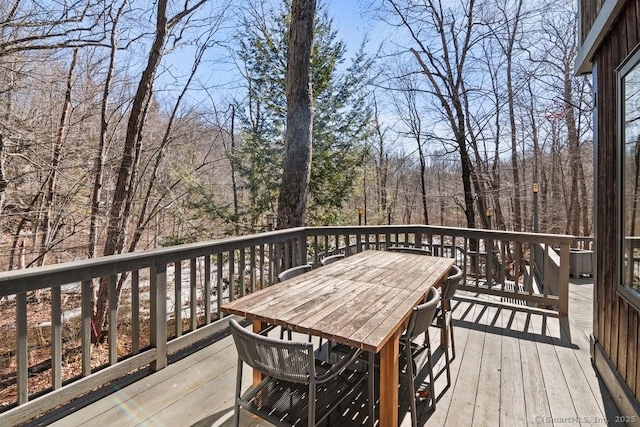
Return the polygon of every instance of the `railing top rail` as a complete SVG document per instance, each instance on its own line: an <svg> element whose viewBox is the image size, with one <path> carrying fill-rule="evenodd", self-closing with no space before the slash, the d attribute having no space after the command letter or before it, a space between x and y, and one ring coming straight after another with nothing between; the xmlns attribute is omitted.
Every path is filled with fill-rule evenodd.
<svg viewBox="0 0 640 427"><path fill-rule="evenodd" d="M377 225L375 226L338 226L316 227L307 227L306 231L308 235L340 234L355 233L403 233L408 232L410 233L419 232L423 234L432 234L436 235L440 234L458 237L479 238L484 238L496 240L506 240L517 241L525 243L535 243L558 244L576 239L576 237L572 235L551 234L507 231L480 229L474 229L454 227L445 227L426 225Z"/></svg>
<svg viewBox="0 0 640 427"><path fill-rule="evenodd" d="M186 244L160 248L145 251L105 256L91 259L81 260L32 268L0 272L0 296L6 296L18 293L101 277L155 266L161 263L167 263L240 248L283 241L288 237L295 238L303 234L305 229L301 227L237 237L232 237L218 240Z"/></svg>
<svg viewBox="0 0 640 427"><path fill-rule="evenodd" d="M320 227L301 227L222 239L167 247L144 251L114 255L26 269L0 272L0 296L5 296L76 282L152 267L176 261L253 246L272 243L307 236L356 234L411 233L446 235L455 237L518 241L524 243L539 243L557 245L571 241L575 236L517 232L418 225L384 225L380 226L342 226Z"/></svg>

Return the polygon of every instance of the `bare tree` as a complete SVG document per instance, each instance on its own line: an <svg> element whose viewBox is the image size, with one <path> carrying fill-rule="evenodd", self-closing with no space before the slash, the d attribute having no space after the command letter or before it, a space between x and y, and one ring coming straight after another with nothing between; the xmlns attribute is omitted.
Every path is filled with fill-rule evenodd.
<svg viewBox="0 0 640 427"><path fill-rule="evenodd" d="M170 30L204 4L207 0L201 0L193 4L186 2L183 9L170 19L167 15L168 0L158 0L155 11L156 19L154 38L148 54L146 66L141 76L131 107L120 164L116 174L116 183L110 205L107 222L107 230L103 252L104 256L120 253L123 249L125 242L126 231L131 211L131 203L134 193L134 186L143 135L144 124L152 97L154 80L163 55ZM94 322L97 328L102 329L106 325L107 317L108 279L101 281L97 297Z"/></svg>
<svg viewBox="0 0 640 427"><path fill-rule="evenodd" d="M431 93L439 103L460 156L464 191L464 209L468 227L475 228L475 215L472 179L473 167L467 142L467 128L463 92L463 82L467 68L467 62L472 47L477 41L475 30L475 0L467 2L461 11L443 8L443 3L430 0L418 5L410 1L402 6L398 0L388 0L393 10L409 33L417 48L410 49L431 87ZM430 37L423 37L427 28L433 29Z"/></svg>

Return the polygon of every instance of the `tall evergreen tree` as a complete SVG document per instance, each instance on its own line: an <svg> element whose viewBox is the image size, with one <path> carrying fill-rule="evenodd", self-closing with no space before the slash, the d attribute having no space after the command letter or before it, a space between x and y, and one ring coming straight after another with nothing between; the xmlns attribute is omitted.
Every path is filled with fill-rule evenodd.
<svg viewBox="0 0 640 427"><path fill-rule="evenodd" d="M367 138L371 113L366 97L367 73L372 61L363 53L363 45L347 67L343 67L347 54L346 44L338 39L332 20L321 4L315 24L311 71L313 98L312 162L307 216L310 223L334 223L341 208L352 192L358 166L362 164L365 142ZM277 10L272 10L265 16L254 9L247 16L238 52L248 95L238 106L240 111L244 111L241 156L241 172L248 195L245 211L254 224L263 213L274 210L282 177L282 161L284 154L284 137L286 118L285 76L287 60L287 41L290 23L290 0L284 0Z"/></svg>

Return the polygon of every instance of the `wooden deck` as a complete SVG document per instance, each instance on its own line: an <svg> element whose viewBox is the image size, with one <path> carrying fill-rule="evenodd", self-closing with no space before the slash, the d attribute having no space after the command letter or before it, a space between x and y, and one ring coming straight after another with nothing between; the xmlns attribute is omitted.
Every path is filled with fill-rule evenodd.
<svg viewBox="0 0 640 427"><path fill-rule="evenodd" d="M436 371L442 371L435 384L439 395L435 412L426 411L418 402L421 426L464 426L587 425L613 425L618 412L611 398L591 366L588 339L592 324L591 295L593 287L589 280L576 280L570 286L570 317L567 321L537 313L530 313L501 306L499 300L478 302L469 293L460 293L458 300L454 301L456 357L452 365L452 384L448 388L440 351ZM231 426L236 369L236 353L231 339L227 337L207 346L160 371L131 383L111 386L109 391L115 391L97 400L92 395L82 400L73 408L66 408L38 421L40 425L51 424L57 426ZM344 418L331 422L332 426L356 426L366 422L366 405L361 401L366 392L366 387L355 401L344 408ZM400 420L402 426L411 426L406 397L401 396ZM242 426L267 426L271 424L253 418L243 411ZM248 384L250 372L245 370ZM439 334L432 333L436 341Z"/></svg>

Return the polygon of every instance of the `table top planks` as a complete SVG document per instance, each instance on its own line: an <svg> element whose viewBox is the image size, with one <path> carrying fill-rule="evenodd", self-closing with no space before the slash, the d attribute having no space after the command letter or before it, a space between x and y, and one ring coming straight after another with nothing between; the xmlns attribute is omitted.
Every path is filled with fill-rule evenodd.
<svg viewBox="0 0 640 427"><path fill-rule="evenodd" d="M379 251L365 251L316 269L223 305L220 310L227 313L240 315L251 319L282 326L295 331L318 336L369 351L379 352L384 345L397 330L402 327L410 315L411 309L423 300L430 287L441 285L453 264L454 259L420 255Z"/></svg>

